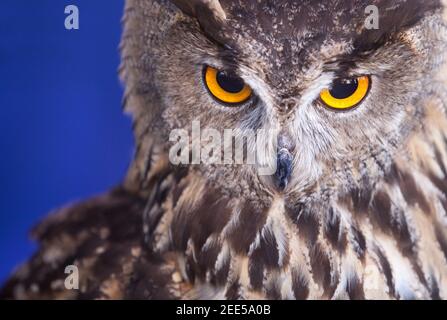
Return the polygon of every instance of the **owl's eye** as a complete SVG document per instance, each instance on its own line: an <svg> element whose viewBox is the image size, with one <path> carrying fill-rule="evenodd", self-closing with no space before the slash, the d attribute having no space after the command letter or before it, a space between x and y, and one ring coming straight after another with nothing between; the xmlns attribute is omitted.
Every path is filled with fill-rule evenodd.
<svg viewBox="0 0 447 320"><path fill-rule="evenodd" d="M210 66L206 66L204 70L204 81L207 88L210 93L214 98L223 103L233 105L237 105L241 104L245 102L250 98L252 94L252 90L241 78L231 74L224 71L220 71Z"/></svg>
<svg viewBox="0 0 447 320"><path fill-rule="evenodd" d="M333 84L331 89L327 89L323 90L320 94L320 98L324 103L324 104L330 108L340 110L345 110L353 108L360 104L367 95L369 91L370 87L370 78L367 76L360 76L362 77L347 79L337 79Z"/></svg>

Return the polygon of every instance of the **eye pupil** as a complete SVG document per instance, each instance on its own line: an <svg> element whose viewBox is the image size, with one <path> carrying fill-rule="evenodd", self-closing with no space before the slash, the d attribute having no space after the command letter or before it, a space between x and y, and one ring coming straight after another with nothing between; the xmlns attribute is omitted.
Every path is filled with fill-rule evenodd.
<svg viewBox="0 0 447 320"><path fill-rule="evenodd" d="M219 71L216 76L217 83L226 91L232 93L238 93L242 91L244 89L245 85L244 81L240 78L239 77L230 75L224 71Z"/></svg>
<svg viewBox="0 0 447 320"><path fill-rule="evenodd" d="M331 90L329 91L332 96L337 99L344 99L349 97L353 95L356 91L358 87L358 80L356 79L343 79L339 80L336 80L333 85Z"/></svg>

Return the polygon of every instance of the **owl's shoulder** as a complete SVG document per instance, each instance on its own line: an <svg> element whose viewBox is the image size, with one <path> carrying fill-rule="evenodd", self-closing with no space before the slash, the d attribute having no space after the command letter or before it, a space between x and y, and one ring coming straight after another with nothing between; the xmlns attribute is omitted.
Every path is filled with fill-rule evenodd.
<svg viewBox="0 0 447 320"><path fill-rule="evenodd" d="M117 188L103 195L58 211L48 217L33 230L32 235L38 242L39 248L30 260L19 268L0 291L0 297L19 299L80 299L165 298L170 297L171 293L167 285L171 278L170 268L161 257L151 256L143 247L142 213L146 202L140 197L121 188ZM76 272L78 277L78 283L73 277Z"/></svg>

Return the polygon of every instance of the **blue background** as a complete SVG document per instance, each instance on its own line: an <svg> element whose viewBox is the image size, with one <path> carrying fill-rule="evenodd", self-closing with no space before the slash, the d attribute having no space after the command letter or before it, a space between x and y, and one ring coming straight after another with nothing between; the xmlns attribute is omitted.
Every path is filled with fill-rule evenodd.
<svg viewBox="0 0 447 320"><path fill-rule="evenodd" d="M70 202L82 199L102 192L119 183L124 176L132 156L132 139L130 119L121 113L122 86L118 79L119 53L118 49L121 30L121 20L124 4L123 0L2 0L0 14L0 282L4 281L13 268L28 258L36 246L29 239L27 231L51 210ZM65 17L64 8L70 4L78 5L80 13L80 30L69 31L64 28Z"/></svg>

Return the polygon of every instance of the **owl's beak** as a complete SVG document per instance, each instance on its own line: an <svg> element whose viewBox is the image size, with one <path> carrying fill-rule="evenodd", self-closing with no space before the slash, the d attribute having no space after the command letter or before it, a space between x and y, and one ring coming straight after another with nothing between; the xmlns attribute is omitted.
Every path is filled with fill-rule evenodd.
<svg viewBox="0 0 447 320"><path fill-rule="evenodd" d="M277 168L276 172L274 176L275 183L277 188L282 191L286 188L289 182L292 171L292 166L293 158L291 154L287 148L281 148L277 154Z"/></svg>

